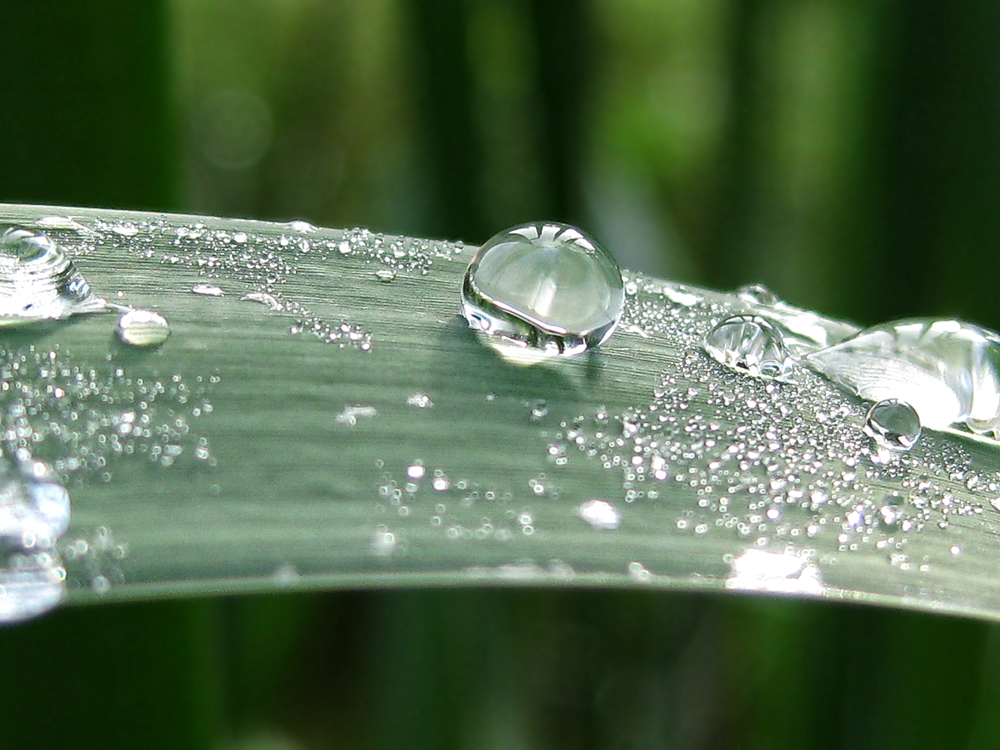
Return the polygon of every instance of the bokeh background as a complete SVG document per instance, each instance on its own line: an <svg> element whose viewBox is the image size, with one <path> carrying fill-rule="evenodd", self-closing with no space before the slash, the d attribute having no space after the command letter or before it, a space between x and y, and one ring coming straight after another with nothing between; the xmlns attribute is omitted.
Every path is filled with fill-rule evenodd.
<svg viewBox="0 0 1000 750"><path fill-rule="evenodd" d="M628 267L720 289L761 281L790 302L863 324L913 315L952 315L1000 328L1000 3L990 0L520 0L38 0L0 3L0 201L175 210L353 227L479 242L508 225L543 217L580 224L604 241ZM327 748L997 748L1000 740L1000 629L976 622L846 606L651 592L467 591L360 592L111 606L58 612L40 621L0 631L2 747Z"/></svg>

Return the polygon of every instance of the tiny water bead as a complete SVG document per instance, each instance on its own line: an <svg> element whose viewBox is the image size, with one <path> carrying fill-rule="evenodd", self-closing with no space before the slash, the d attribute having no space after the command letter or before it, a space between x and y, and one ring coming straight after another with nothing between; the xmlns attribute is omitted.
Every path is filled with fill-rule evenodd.
<svg viewBox="0 0 1000 750"><path fill-rule="evenodd" d="M123 313L119 318L116 331L119 338L125 344L138 348L150 348L162 345L170 335L169 325L165 317L153 311L141 309L132 309Z"/></svg>
<svg viewBox="0 0 1000 750"><path fill-rule="evenodd" d="M918 414L910 404L897 399L886 399L873 405L867 413L864 430L875 442L879 447L895 451L908 451L915 445L921 435L921 426Z"/></svg>
<svg viewBox="0 0 1000 750"><path fill-rule="evenodd" d="M553 221L517 226L500 232L484 244L472 259L465 276L462 293L463 313L470 326L501 343L536 349L548 355L572 356L581 354L601 344L612 334L620 318L625 300L621 270L610 252L577 228Z"/></svg>
<svg viewBox="0 0 1000 750"><path fill-rule="evenodd" d="M840 343L807 355L806 363L844 389L870 401L897 399L912 405L924 427L937 430L963 424L975 433L1000 437L1000 337L994 332L956 320L929 320L915 319L887 323L867 329Z"/></svg>
<svg viewBox="0 0 1000 750"><path fill-rule="evenodd" d="M757 377L768 379L783 379L789 376L794 366L794 362L786 345L781 329L773 323L759 316L737 315L725 319L716 325L705 337L703 347L707 354L729 368Z"/></svg>
<svg viewBox="0 0 1000 750"><path fill-rule="evenodd" d="M92 293L88 284L64 250L46 235L18 227L7 227L0 235L0 326L13 326L48 320L61 320L76 314L98 312L106 309L106 302Z"/></svg>

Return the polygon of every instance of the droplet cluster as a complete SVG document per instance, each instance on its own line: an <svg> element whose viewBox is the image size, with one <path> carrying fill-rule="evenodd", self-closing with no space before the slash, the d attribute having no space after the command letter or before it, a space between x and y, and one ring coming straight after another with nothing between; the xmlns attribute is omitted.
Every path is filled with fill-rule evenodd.
<svg viewBox="0 0 1000 750"><path fill-rule="evenodd" d="M165 377L134 375L124 367L107 362L100 368L77 364L72 357L56 347L47 349L30 346L15 349L0 346L0 390L4 396L0 408L0 444L6 454L21 461L43 460L65 479L73 475L93 476L110 482L114 459L135 456L165 468L179 463L211 468L215 462L207 437L196 429L197 424L215 410L208 395L218 376L196 376L190 380L177 372Z"/></svg>
<svg viewBox="0 0 1000 750"><path fill-rule="evenodd" d="M302 264L319 264L331 258L350 258L371 266L380 282L391 283L401 274L426 274L436 257L448 257L463 252L463 245L383 235L363 229L321 233L307 222L297 221L288 224L288 232L277 236L255 232L215 229L200 222L178 227L162 221L127 222L95 220L91 229L63 217L47 217L50 228L73 232L63 239L79 254L85 254L97 246L110 246L163 264L195 270L209 280L195 285L192 292L205 296L218 296L226 292L220 281L238 282L241 299L262 303L269 311L293 318L288 330L294 334L311 335L326 343L367 352L372 346L371 332L347 320L332 320L314 311L310 305L288 292L289 280L297 275ZM164 243L174 249L166 252L159 249Z"/></svg>

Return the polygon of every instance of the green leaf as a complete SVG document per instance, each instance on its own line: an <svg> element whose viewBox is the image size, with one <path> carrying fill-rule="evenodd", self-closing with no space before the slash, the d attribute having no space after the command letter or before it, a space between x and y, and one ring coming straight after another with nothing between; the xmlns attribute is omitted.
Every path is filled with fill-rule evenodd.
<svg viewBox="0 0 1000 750"><path fill-rule="evenodd" d="M476 337L458 314L461 280L472 249L458 244L242 220L47 207L0 206L0 221L41 229L68 248L94 292L113 303L153 309L168 318L173 334L152 351L127 348L115 340L113 315L78 316L67 322L4 331L6 452L20 448L57 469L72 496L72 523L57 545L67 572L67 603L300 589L443 586L586 586L758 592L857 601L999 619L995 496L1000 478L997 446L957 434L927 432L910 454L879 458L861 429L866 406L811 372L797 370L792 383L774 383L738 375L712 361L699 348L704 331L727 314L757 309L748 300L628 273L628 305L620 330L593 356L526 367L510 363ZM845 334L852 327L785 306L774 312L806 338ZM621 513L618 529L598 529L581 519L581 503L604 499Z"/></svg>

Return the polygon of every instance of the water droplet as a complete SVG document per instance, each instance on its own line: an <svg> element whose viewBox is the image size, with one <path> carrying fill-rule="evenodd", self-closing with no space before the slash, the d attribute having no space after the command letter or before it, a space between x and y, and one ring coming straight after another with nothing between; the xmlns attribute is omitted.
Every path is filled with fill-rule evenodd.
<svg viewBox="0 0 1000 750"><path fill-rule="evenodd" d="M224 291L216 285L204 283L194 284L191 290L194 294L205 296L219 297L224 296Z"/></svg>
<svg viewBox="0 0 1000 750"><path fill-rule="evenodd" d="M736 291L737 296L746 301L759 305L767 307L771 307L777 304L782 300L771 290L763 284L751 284L739 287Z"/></svg>
<svg viewBox="0 0 1000 750"><path fill-rule="evenodd" d="M280 311L284 309L283 304L275 297L269 293L257 291L245 294L241 297L241 301L252 301L257 302L266 306L272 311Z"/></svg>
<svg viewBox="0 0 1000 750"><path fill-rule="evenodd" d="M621 514L611 503L605 500L596 498L581 503L576 510L576 514L579 518L587 523L593 528L603 530L614 530L620 527L621 521Z"/></svg>
<svg viewBox="0 0 1000 750"><path fill-rule="evenodd" d="M866 400L877 401L896 399L907 402L916 410L922 425L931 429L943 429L956 424L964 424L975 433L1000 435L1000 337L994 332L955 320L905 320L872 327L843 342L808 355L805 362L835 383Z"/></svg>
<svg viewBox="0 0 1000 750"><path fill-rule="evenodd" d="M434 404L430 397L426 394L421 393L417 393L410 396L406 399L406 405L409 406L420 409L427 409L433 407Z"/></svg>
<svg viewBox="0 0 1000 750"><path fill-rule="evenodd" d="M781 329L771 322L759 316L738 315L727 318L716 325L704 339L703 348L711 357L726 366L753 376L770 379L787 378L793 369L794 363L784 341Z"/></svg>
<svg viewBox="0 0 1000 750"><path fill-rule="evenodd" d="M355 406L346 406L335 418L335 422L339 424L344 424L352 427L356 425L360 419L369 419L378 416L378 410L371 406L357 405Z"/></svg>
<svg viewBox="0 0 1000 750"><path fill-rule="evenodd" d="M425 466L419 462L415 462L407 467L406 472L407 477L414 480L420 480L425 476L426 470Z"/></svg>
<svg viewBox="0 0 1000 750"><path fill-rule="evenodd" d="M54 608L61 601L64 591L66 573L58 557L49 550L9 553L0 569L0 623L19 622L42 614Z"/></svg>
<svg viewBox="0 0 1000 750"><path fill-rule="evenodd" d="M489 335L492 343L534 348L548 355L575 356L599 345L611 335L621 315L624 299L621 271L610 253L578 229L554 221L517 226L497 234L482 246L470 263L463 286L463 313L471 327Z"/></svg>
<svg viewBox="0 0 1000 750"><path fill-rule="evenodd" d="M106 309L106 302L92 293L87 283L67 254L47 236L17 227L11 227L0 233L0 326L20 325L45 320L61 320L76 314L98 312Z"/></svg>
<svg viewBox="0 0 1000 750"><path fill-rule="evenodd" d="M880 447L896 451L906 451L911 449L920 437L921 426L918 414L908 403L895 399L886 399L873 405L867 414L864 430L875 442Z"/></svg>
<svg viewBox="0 0 1000 750"><path fill-rule="evenodd" d="M170 332L169 325L165 317L153 311L141 309L133 309L125 312L120 316L117 326L117 335L122 342L133 347L146 348L156 347L164 343L169 336Z"/></svg>
<svg viewBox="0 0 1000 750"><path fill-rule="evenodd" d="M749 591L761 591L777 593L821 595L825 589L819 568L811 560L811 554L804 552L797 553L793 551L775 552L755 548L751 548L731 561L731 573L725 584L727 588Z"/></svg>
<svg viewBox="0 0 1000 750"><path fill-rule="evenodd" d="M384 283L390 283L394 281L396 277L396 272L391 269L380 269L375 272L376 279Z"/></svg>

